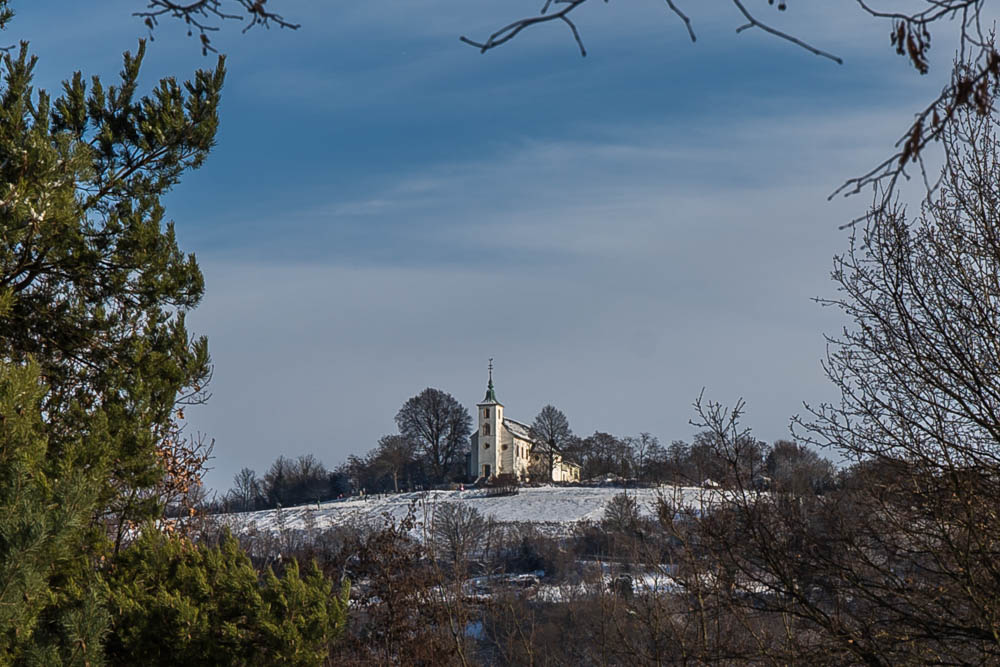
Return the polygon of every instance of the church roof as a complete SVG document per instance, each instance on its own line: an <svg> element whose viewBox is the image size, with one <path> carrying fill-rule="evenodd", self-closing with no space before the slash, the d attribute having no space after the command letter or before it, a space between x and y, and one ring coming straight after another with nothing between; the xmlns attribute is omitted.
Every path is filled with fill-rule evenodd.
<svg viewBox="0 0 1000 667"><path fill-rule="evenodd" d="M504 427L516 438L528 441L532 444L532 450L541 453L549 453L549 444L536 438L530 426L512 419L504 417L503 422ZM571 466L580 467L578 464L563 457L560 450L557 447L555 450L562 458L563 463Z"/></svg>
<svg viewBox="0 0 1000 667"><path fill-rule="evenodd" d="M539 452L548 452L548 444L536 438L530 426L509 418L504 417L503 421L504 427L516 438L528 441L535 447L537 447Z"/></svg>
<svg viewBox="0 0 1000 667"><path fill-rule="evenodd" d="M527 440L531 442L536 442L536 439L529 426L515 420L506 417L502 420L504 425L511 434L520 439Z"/></svg>

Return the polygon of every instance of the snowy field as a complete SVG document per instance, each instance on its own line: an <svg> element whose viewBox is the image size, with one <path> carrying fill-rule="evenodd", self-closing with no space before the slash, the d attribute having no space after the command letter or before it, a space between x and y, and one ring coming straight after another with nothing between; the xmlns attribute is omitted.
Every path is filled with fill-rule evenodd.
<svg viewBox="0 0 1000 667"><path fill-rule="evenodd" d="M522 487L516 496L487 497L483 490L417 492L371 496L364 500L355 497L323 503L271 510L226 515L221 518L237 533L245 531L268 532L314 530L343 525L381 523L387 520L400 521L412 510L418 523L417 530L432 519L436 507L446 503L463 503L480 511L483 515L498 522L537 524L539 528L559 531L581 521L600 521L609 500L624 490L614 487ZM654 516L657 498L661 495L679 504L698 509L709 504L720 492L696 487L663 486L655 489L628 489L627 493L636 499L641 515Z"/></svg>

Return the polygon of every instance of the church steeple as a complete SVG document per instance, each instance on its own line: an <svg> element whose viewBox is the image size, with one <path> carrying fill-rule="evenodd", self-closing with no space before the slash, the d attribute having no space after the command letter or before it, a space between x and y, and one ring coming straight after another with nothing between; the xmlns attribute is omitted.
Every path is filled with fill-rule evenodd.
<svg viewBox="0 0 1000 667"><path fill-rule="evenodd" d="M490 358L488 367L489 377L487 390L484 403L499 403L496 397L492 378L493 362L493 358Z"/></svg>
<svg viewBox="0 0 1000 667"><path fill-rule="evenodd" d="M510 462L504 463L504 455L509 459L509 454L503 454L505 445L504 438L509 439L509 434L505 435L503 415L504 406L497 400L492 378L493 358L489 359L489 379L485 399L477 405L478 421L477 434L473 437L478 446L474 448L475 454L471 473L478 477L488 478L496 474L510 471Z"/></svg>

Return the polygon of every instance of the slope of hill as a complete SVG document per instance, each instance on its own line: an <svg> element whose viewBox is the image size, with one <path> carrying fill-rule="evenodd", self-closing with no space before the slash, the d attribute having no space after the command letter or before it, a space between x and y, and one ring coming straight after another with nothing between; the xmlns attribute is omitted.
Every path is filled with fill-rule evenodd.
<svg viewBox="0 0 1000 667"><path fill-rule="evenodd" d="M566 487L545 486L521 488L517 495L488 497L483 490L430 491L370 496L365 499L354 497L322 503L270 510L225 515L220 518L236 532L247 530L270 532L321 529L341 525L401 520L412 510L417 520L417 531L432 517L436 506L445 503L462 503L479 510L484 516L503 523L532 523L558 530L580 521L600 521L608 502L624 489L613 487ZM636 499L641 515L654 516L657 499L662 496L689 507L700 507L711 502L717 491L695 487L662 486L658 488L627 489L627 493Z"/></svg>

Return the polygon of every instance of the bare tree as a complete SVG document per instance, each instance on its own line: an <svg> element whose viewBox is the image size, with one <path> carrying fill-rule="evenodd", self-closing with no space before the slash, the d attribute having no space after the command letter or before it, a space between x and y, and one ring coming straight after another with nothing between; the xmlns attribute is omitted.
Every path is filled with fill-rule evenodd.
<svg viewBox="0 0 1000 667"><path fill-rule="evenodd" d="M804 442L833 447L852 465L838 487L820 495L794 484L762 494L752 486L753 471L741 463L740 449L754 438L740 424L742 405L730 411L712 403L697 403L701 425L712 437L703 439L732 470L731 485L698 509L662 502L658 517L675 546L677 579L690 603L691 626L701 629L692 650L698 661L793 664L991 664L1000 660L1000 551L996 539L1000 526L1000 306L1000 154L993 119L967 111L944 134L946 163L938 196L911 219L903 208L875 209L857 242L835 262L834 276L841 296L828 302L843 310L854 322L831 342L825 370L842 394L839 404L819 406L795 426ZM742 631L712 634L726 624Z"/></svg>
<svg viewBox="0 0 1000 667"><path fill-rule="evenodd" d="M834 277L843 296L830 302L851 318L855 325L832 340L825 371L843 395L840 404L820 406L804 429L813 441L833 446L859 465L879 464L882 493L868 495L885 540L894 544L894 557L875 571L887 581L907 578L897 595L914 608L893 627L893 634L935 632L925 644L951 658L985 663L1000 659L1000 642L992 632L1000 615L1000 575L994 536L1000 533L1000 519L995 508L1000 497L1000 285L1000 155L995 118L966 111L942 135L947 158L937 199L926 202L913 220L901 206L877 212L867 221L862 240L835 262Z"/></svg>
<svg viewBox="0 0 1000 667"><path fill-rule="evenodd" d="M412 441L402 435L386 435L381 438L374 453L375 465L392 476L394 492L399 493L399 477L415 459L416 453L416 447Z"/></svg>
<svg viewBox="0 0 1000 667"><path fill-rule="evenodd" d="M642 479L646 476L646 467L652 455L660 449L659 441L655 436L647 432L642 432L639 436L635 437L631 436L624 439L629 449L630 454L632 471L637 478Z"/></svg>
<svg viewBox="0 0 1000 667"><path fill-rule="evenodd" d="M668 464L668 468L671 478L674 483L697 482L702 480L697 479L698 475L692 470L690 465L691 455L691 448L689 444L682 440L674 440L667 449L666 454Z"/></svg>
<svg viewBox="0 0 1000 667"><path fill-rule="evenodd" d="M356 601L356 609L349 617L347 630L342 641L332 648L328 663L340 665L469 665L466 626L476 615L476 610L465 604L461 592L461 580L444 574L429 555L425 544L414 537L418 526L416 506L411 505L406 515L397 521L388 517L375 524L347 529L335 549L320 553L329 572L352 580L352 599Z"/></svg>
<svg viewBox="0 0 1000 667"><path fill-rule="evenodd" d="M330 492L330 474L320 461L310 454L300 456L294 460L280 455L265 474L260 484L262 493L270 506L288 506L309 502L316 502L328 496Z"/></svg>
<svg viewBox="0 0 1000 667"><path fill-rule="evenodd" d="M262 499L261 483L258 479L254 470L245 467L233 476L233 487L228 494L229 498L239 511L248 511L258 509Z"/></svg>
<svg viewBox="0 0 1000 667"><path fill-rule="evenodd" d="M532 447L532 454L544 458L547 469L547 480L552 481L554 472L556 456L562 453L564 448L574 437L567 418L564 413L550 404L546 404L535 417L531 427L531 431L536 441L545 444L545 449Z"/></svg>
<svg viewBox="0 0 1000 667"><path fill-rule="evenodd" d="M793 490L797 493L820 492L832 488L835 470L833 464L808 447L790 440L778 440L773 445L765 460L765 467L773 488L778 491L788 491Z"/></svg>
<svg viewBox="0 0 1000 667"><path fill-rule="evenodd" d="M693 406L700 417L691 423L702 430L695 437L689 451L690 464L696 472L700 482L711 480L729 487L750 487L764 471L764 462L768 449L765 443L754 438L749 429L736 433L721 431L715 426L716 422L731 420L743 413L744 405L740 400L733 409L727 412L719 404L705 401L700 395Z"/></svg>
<svg viewBox="0 0 1000 667"><path fill-rule="evenodd" d="M964 114L964 124L948 129L944 144L949 157L939 198L925 203L919 216L910 220L903 206L871 217L860 240L853 241L847 254L836 259L834 274L842 296L822 303L838 307L855 323L834 339L824 368L844 397L840 406L821 406L807 432L824 444L833 443L857 460L876 458L904 458L942 472L962 468L993 469L1000 461L1000 386L998 382L1000 363L1000 197L1000 168L993 120Z"/></svg>
<svg viewBox="0 0 1000 667"><path fill-rule="evenodd" d="M605 432L595 431L592 435L580 441L576 447L582 467L581 475L585 478L592 478L598 476L610 474L627 475L628 469L628 448L622 440L611 434Z"/></svg>
<svg viewBox="0 0 1000 667"><path fill-rule="evenodd" d="M460 503L442 503L435 508L431 532L433 543L439 554L452 566L456 568L465 569L469 558L480 544L489 527L489 523L476 508Z"/></svg>
<svg viewBox="0 0 1000 667"><path fill-rule="evenodd" d="M472 420L466 409L451 395L438 389L428 388L407 400L397 414L395 420L401 434L421 448L432 472L433 479L437 482L443 481L452 473L460 455L464 449L472 428Z"/></svg>

